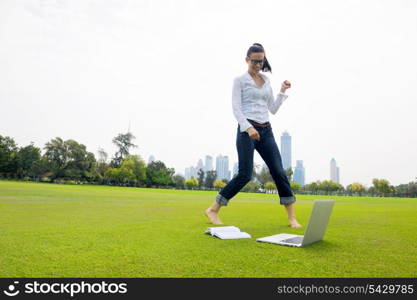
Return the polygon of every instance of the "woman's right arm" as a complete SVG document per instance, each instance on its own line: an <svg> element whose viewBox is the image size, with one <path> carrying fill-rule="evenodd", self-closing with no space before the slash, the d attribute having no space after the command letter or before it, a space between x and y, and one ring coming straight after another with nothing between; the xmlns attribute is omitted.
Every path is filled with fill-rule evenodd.
<svg viewBox="0 0 417 300"><path fill-rule="evenodd" d="M253 127L247 120L246 118L242 112L241 105L242 101L241 96L241 87L240 78L236 77L233 82L232 97L232 103L233 111L234 115L238 122L240 126L240 131L243 132L247 131L248 128Z"/></svg>

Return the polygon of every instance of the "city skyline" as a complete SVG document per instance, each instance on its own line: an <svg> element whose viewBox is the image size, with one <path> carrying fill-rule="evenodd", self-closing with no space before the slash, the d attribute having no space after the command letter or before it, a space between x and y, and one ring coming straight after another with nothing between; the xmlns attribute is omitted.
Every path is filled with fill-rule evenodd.
<svg viewBox="0 0 417 300"><path fill-rule="evenodd" d="M229 157L226 155L218 154L216 157L216 168L212 169L212 156L205 154L205 164L203 164L201 157L195 166L190 166L185 169L184 173L176 171L176 174L182 175L185 179L198 178L198 172L200 168L206 173L207 171L216 170L217 174L216 179L226 179L230 181L238 171L238 162L234 162L230 170L229 165ZM292 155L291 150L291 135L285 130L281 136L281 148L285 149L281 156L286 159L287 167L289 164L292 171L293 169L293 174L292 181L299 183L302 186L312 182L306 182L305 177L305 169L303 160L296 160L296 164L293 168L291 165L291 159ZM337 166L335 158L330 159L330 180L340 184L340 168ZM255 162L254 165L255 169L260 170L263 166L267 167L264 161L257 169ZM318 180L322 181L324 180L328 180L328 178L318 179ZM285 169L285 165L283 161L283 165Z"/></svg>
<svg viewBox="0 0 417 300"><path fill-rule="evenodd" d="M184 172L181 172L176 169L175 175L176 174L180 175L188 179L192 177L198 178L197 172L201 168L206 174L207 170L211 171L217 169L211 168L207 168L207 164L202 164L202 159L199 159L196 166L190 166L186 168ZM305 168L302 160L297 160L294 168L290 168L293 170L293 181L299 183L303 186L312 182L305 182ZM334 158L332 158L330 162L330 180L340 184L340 168L338 167ZM234 162L232 168L224 168L229 175L229 181L233 176L235 174L237 174L238 168L238 162ZM220 154L215 158L222 158L226 159L227 163L225 166L228 165L229 159L227 155ZM151 155L149 156L148 163L155 160L155 156ZM258 170L267 165L263 161L261 167L260 164ZM207 158L212 159L212 156L209 155L205 155L207 162ZM319 179L320 181L328 180L328 178ZM221 178L225 176L220 175Z"/></svg>
<svg viewBox="0 0 417 300"><path fill-rule="evenodd" d="M312 182L305 182L305 168L302 160L297 160L294 168L290 168L293 170L293 181L299 183L303 186L307 184ZM197 166L190 166L186 168L184 173L176 171L175 173L185 177L185 179L190 179L191 177L198 178L197 172L200 168L202 169L206 174L207 169L205 165L200 164L201 167L199 167L199 163L197 163ZM340 184L340 168L336 166L336 162L333 157L330 162L330 176L330 180ZM234 162L232 169L225 168L229 176L228 181L232 178L234 174L237 174L238 168L238 162ZM226 159L228 165L229 160L228 156L220 154L216 158L222 158ZM260 164L258 169L262 169L262 166L267 166L263 161L261 166ZM317 179L321 181L328 180L329 178ZM221 174L217 179L221 179L225 177ZM206 158L212 156L206 155ZM198 162L203 161L200 158ZM210 169L211 171L216 169Z"/></svg>

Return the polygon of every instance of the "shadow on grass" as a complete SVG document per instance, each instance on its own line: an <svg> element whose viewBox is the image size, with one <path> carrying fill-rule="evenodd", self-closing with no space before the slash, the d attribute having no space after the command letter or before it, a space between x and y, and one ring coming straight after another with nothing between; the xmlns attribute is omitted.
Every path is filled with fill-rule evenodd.
<svg viewBox="0 0 417 300"><path fill-rule="evenodd" d="M318 252L323 253L323 251L328 251L335 252L333 251L339 248L340 250L342 247L338 245L338 243L332 241L322 240L323 241L316 242L307 246L299 248L302 249L304 251L310 251L308 252L313 253Z"/></svg>

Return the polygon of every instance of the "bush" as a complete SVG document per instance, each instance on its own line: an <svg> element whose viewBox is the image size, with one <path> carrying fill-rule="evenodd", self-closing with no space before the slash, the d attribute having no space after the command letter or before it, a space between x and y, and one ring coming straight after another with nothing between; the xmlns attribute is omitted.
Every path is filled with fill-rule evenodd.
<svg viewBox="0 0 417 300"><path fill-rule="evenodd" d="M259 184L253 181L249 181L242 189L243 192L257 192L260 186Z"/></svg>
<svg viewBox="0 0 417 300"><path fill-rule="evenodd" d="M48 177L42 177L41 180L41 182L51 182L51 179Z"/></svg>

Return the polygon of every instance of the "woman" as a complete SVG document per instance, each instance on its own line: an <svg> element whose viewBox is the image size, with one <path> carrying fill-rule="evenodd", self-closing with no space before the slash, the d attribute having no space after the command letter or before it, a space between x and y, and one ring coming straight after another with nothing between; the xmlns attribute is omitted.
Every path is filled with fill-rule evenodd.
<svg viewBox="0 0 417 300"><path fill-rule="evenodd" d="M265 162L277 187L280 199L280 204L284 206L288 215L288 219L291 227L296 228L302 227L295 218L293 204L296 200L282 165L280 153L276 144L269 119L268 110L274 115L287 97L285 91L292 86L287 80L282 83L281 90L275 101L268 77L259 71L271 72L271 67L266 59L264 49L261 44L255 43L247 51L246 63L248 64L248 71L234 79L232 94L233 111L238 123L236 144L238 153L239 167L238 174L219 192L213 205L206 210L205 214L212 224L223 224L218 216L221 207L227 205L229 200L239 192L252 178L254 149L257 151Z"/></svg>

